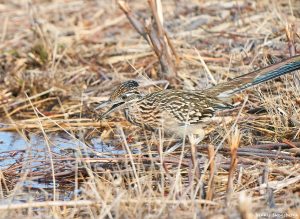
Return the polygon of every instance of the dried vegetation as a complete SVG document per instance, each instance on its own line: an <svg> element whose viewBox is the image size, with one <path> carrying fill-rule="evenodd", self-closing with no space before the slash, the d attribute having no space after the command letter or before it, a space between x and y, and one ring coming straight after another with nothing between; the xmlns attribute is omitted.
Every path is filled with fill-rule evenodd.
<svg viewBox="0 0 300 219"><path fill-rule="evenodd" d="M236 109L224 113L234 121L230 124L215 127L196 150L197 165L193 169L190 143L151 134L129 124L117 112L108 121L98 122L92 109L95 103L106 99L114 86L128 79L137 79L147 92L166 87L185 89L200 89L221 82L296 54L299 49L300 5L298 0L226 1L167 0L157 1L138 0L123 2L99 0L95 1L63 1L55 0L33 1L0 1L0 132L13 131L25 139L24 150L0 151L1 160L14 159L14 163L1 165L0 177L1 217L56 218L173 218L212 217L249 218L274 216L300 218L300 140L300 85L299 74L289 75L247 91L235 97ZM72 148L61 148L54 135L62 136L75 143ZM95 139L110 146L110 150L103 151L92 144ZM38 137L38 142L33 143L32 136Z"/></svg>

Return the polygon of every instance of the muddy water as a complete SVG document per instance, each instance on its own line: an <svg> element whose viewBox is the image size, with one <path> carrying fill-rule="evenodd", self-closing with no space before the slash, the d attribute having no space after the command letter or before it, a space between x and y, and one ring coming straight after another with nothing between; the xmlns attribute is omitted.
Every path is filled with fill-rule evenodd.
<svg viewBox="0 0 300 219"><path fill-rule="evenodd" d="M42 134L30 134L26 137L14 132L0 132L0 170L6 173L19 173L28 171L30 173L41 175L48 172L51 167L50 162L49 150L51 150L51 154L54 161L54 171L59 173L61 166L66 164L71 170L75 162L68 164L68 158L73 159L77 157L111 157L117 155L126 153L125 151L117 149L110 145L105 144L98 139L92 139L88 145L75 138L68 135L58 134L47 134L47 141ZM34 177L30 179L29 175L23 183L23 187L39 189L51 189L53 186L49 180L43 180L43 176L39 178ZM80 156L75 155L78 151L82 152ZM51 177L45 176L47 178L51 181Z"/></svg>
<svg viewBox="0 0 300 219"><path fill-rule="evenodd" d="M106 145L98 139L92 139L90 145L87 145L79 140L66 135L59 134L53 135L47 135L47 142L42 134L30 134L26 137L19 134L15 132L0 132L0 168L2 169L12 164L16 161L16 155L20 153L34 153L32 152L42 153L49 152L48 147L49 146L51 151L54 153L63 155L67 151L77 150L77 149L81 150L85 148L94 152L101 153L106 156L110 154L112 155L123 154L127 152L116 148L110 145Z"/></svg>

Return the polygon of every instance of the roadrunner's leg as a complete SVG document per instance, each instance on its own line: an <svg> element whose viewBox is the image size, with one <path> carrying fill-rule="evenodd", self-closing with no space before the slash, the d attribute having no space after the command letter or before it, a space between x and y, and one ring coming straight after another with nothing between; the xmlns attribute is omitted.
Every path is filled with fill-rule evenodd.
<svg viewBox="0 0 300 219"><path fill-rule="evenodd" d="M189 137L188 135L191 146L191 154L193 166L193 168L195 172L195 176L198 178L200 178L200 171L199 166L197 160L197 152L196 145L203 140L204 136L204 129L203 131L202 129L203 133L202 132L200 137L199 135L196 139L195 136L196 135L190 134Z"/></svg>

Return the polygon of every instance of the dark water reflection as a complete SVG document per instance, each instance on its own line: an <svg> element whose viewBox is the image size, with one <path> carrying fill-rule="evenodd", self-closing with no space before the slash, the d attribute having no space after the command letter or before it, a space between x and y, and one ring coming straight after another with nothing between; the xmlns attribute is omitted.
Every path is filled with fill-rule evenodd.
<svg viewBox="0 0 300 219"><path fill-rule="evenodd" d="M73 160L79 157L87 158L88 157L110 157L126 153L125 151L117 149L116 147L104 144L100 139L92 139L89 143L89 145L69 135L59 133L53 134L47 134L47 139L41 134L30 134L26 137L16 132L0 132L0 170L5 172L12 173L14 172L19 173L28 171L30 173L34 173L38 175L44 175L42 174L52 172L48 170L51 168L50 161L49 150L51 151L51 155L55 162L54 168L56 173L65 170L64 165L65 165L72 169L75 163L67 160ZM23 186L38 189L44 188L52 189L53 187L51 180L51 176L44 176L48 179L43 181L43 177L33 177L29 174L26 180L23 182ZM77 155L79 151L81 155Z"/></svg>

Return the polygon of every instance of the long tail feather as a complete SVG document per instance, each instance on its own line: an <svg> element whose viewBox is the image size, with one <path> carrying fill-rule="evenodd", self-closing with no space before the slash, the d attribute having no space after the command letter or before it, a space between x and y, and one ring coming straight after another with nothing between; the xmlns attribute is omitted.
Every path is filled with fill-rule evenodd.
<svg viewBox="0 0 300 219"><path fill-rule="evenodd" d="M229 97L234 94L248 88L259 84L275 78L280 76L294 71L300 69L300 55L289 58L283 61L266 67L249 73L243 75L235 78L230 81L223 83L217 85L213 87L206 90L206 94L214 96L221 98Z"/></svg>

